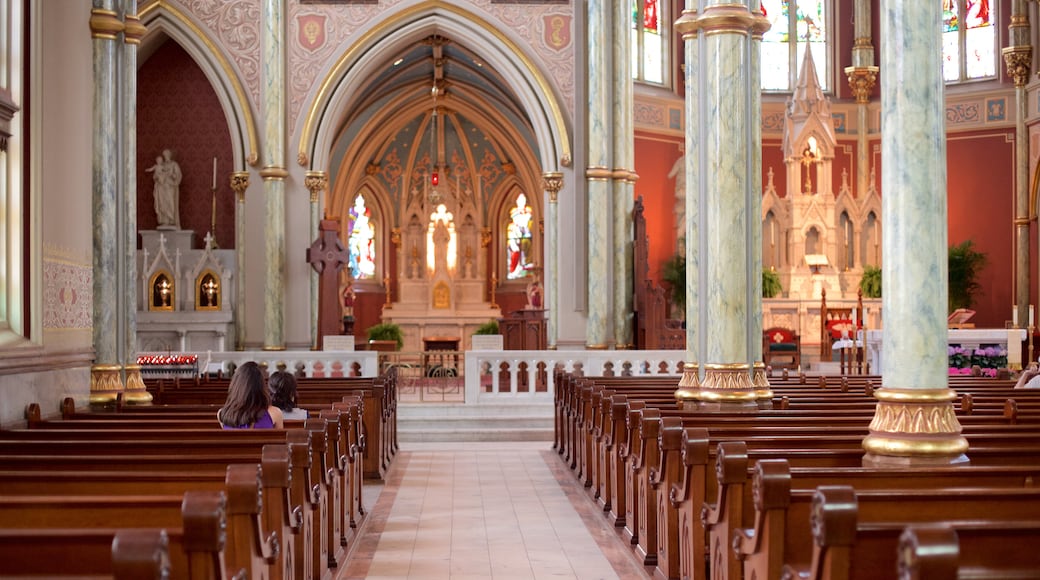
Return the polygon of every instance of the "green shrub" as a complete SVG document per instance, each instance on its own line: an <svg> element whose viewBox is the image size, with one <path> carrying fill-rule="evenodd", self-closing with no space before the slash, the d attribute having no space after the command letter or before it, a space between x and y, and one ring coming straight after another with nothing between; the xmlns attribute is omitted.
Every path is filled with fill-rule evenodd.
<svg viewBox="0 0 1040 580"><path fill-rule="evenodd" d="M383 322L367 328L367 336L368 340L391 340L396 342L399 349L403 347L403 333L400 326L391 322Z"/></svg>
<svg viewBox="0 0 1040 580"><path fill-rule="evenodd" d="M479 326L474 332L475 335L495 335L500 334L499 329L498 321L493 319Z"/></svg>
<svg viewBox="0 0 1040 580"><path fill-rule="evenodd" d="M762 273L762 298L773 298L782 293L782 287L779 275L775 270L763 268Z"/></svg>
<svg viewBox="0 0 1040 580"><path fill-rule="evenodd" d="M962 308L970 309L975 299L976 294L980 292L981 286L978 281L979 276L987 261L986 255L975 250L972 240L966 240L960 244L951 246L948 254L949 312Z"/></svg>
<svg viewBox="0 0 1040 580"><path fill-rule="evenodd" d="M864 267L863 274L859 284L859 288L865 298L882 298L882 271L880 267L868 265Z"/></svg>

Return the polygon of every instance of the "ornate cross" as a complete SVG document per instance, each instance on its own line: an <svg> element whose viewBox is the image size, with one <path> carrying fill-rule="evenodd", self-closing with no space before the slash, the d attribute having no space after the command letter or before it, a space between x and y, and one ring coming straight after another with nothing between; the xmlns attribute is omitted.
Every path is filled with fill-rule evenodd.
<svg viewBox="0 0 1040 580"><path fill-rule="evenodd" d="M323 350L323 339L325 335L339 334L340 324L340 314L338 285L339 271L348 263L349 253L338 238L339 220L326 219L319 222L319 236L307 250L307 259L319 276L319 287L316 346L318 350Z"/></svg>

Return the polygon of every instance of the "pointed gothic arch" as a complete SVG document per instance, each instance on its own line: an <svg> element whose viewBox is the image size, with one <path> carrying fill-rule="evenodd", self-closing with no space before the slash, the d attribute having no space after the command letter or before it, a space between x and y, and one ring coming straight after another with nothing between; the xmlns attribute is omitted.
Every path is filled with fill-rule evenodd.
<svg viewBox="0 0 1040 580"><path fill-rule="evenodd" d="M140 53L147 54L167 38L177 43L187 52L203 72L218 98L230 131L235 167L244 171L247 165L254 165L258 162L259 148L258 134L251 106L238 70L227 56L218 48L219 44L212 39L207 32L174 5L158 0L150 0L143 3L139 11L142 24L147 27L147 32L141 41ZM146 59L139 59L140 67Z"/></svg>

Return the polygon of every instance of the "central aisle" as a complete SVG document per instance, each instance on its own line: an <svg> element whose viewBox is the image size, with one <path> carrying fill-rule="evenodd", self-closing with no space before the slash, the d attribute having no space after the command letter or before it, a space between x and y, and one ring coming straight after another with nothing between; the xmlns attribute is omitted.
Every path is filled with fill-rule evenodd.
<svg viewBox="0 0 1040 580"><path fill-rule="evenodd" d="M569 579L642 579L648 577L624 548L600 511L595 507L546 442L502 443L411 443L399 453L349 565L338 576L339 580L367 578L372 579L474 580Z"/></svg>

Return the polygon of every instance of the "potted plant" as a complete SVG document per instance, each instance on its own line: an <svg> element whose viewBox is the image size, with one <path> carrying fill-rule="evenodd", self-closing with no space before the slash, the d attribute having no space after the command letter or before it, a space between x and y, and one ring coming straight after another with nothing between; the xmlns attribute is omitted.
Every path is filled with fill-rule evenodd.
<svg viewBox="0 0 1040 580"><path fill-rule="evenodd" d="M976 250L971 240L966 240L960 244L951 246L948 253L949 313L960 308L970 309L974 301L975 295L982 289L977 279L988 261L985 254Z"/></svg>
<svg viewBox="0 0 1040 580"><path fill-rule="evenodd" d="M377 341L386 343L391 342L395 343L397 351L403 347L404 338L401 327L395 323L391 322L384 322L372 326L367 329L367 337L370 343Z"/></svg>
<svg viewBox="0 0 1040 580"><path fill-rule="evenodd" d="M662 269L662 280L669 285L671 289L671 303L679 313L680 318L685 318L686 282L686 260L684 252L678 252L666 261Z"/></svg>
<svg viewBox="0 0 1040 580"><path fill-rule="evenodd" d="M474 335L495 335L500 334L499 329L498 320L492 319L478 326L474 331Z"/></svg>
<svg viewBox="0 0 1040 580"><path fill-rule="evenodd" d="M859 283L859 288L862 292L864 298L882 298L882 271L880 267L868 265L864 267L862 278Z"/></svg>
<svg viewBox="0 0 1040 580"><path fill-rule="evenodd" d="M762 272L762 298L773 298L779 295L782 291L782 287L779 275L775 270L764 268Z"/></svg>

